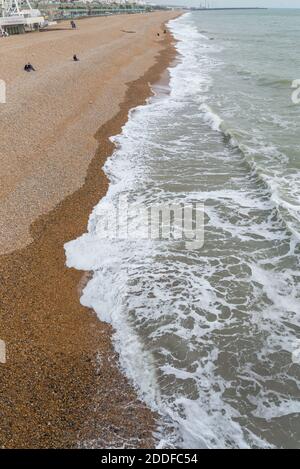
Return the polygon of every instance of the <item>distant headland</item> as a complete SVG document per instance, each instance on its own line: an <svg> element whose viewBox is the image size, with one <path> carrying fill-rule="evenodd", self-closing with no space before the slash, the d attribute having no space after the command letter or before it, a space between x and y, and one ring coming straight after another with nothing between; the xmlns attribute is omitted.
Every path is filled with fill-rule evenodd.
<svg viewBox="0 0 300 469"><path fill-rule="evenodd" d="M240 10L267 10L267 8L263 7L229 7L217 8L205 7L199 6L201 7L190 7L187 9L194 11L213 11Z"/></svg>

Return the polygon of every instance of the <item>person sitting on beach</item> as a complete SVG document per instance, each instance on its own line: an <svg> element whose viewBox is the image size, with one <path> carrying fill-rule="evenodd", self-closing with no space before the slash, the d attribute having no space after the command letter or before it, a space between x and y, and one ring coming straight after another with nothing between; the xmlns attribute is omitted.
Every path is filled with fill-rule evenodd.
<svg viewBox="0 0 300 469"><path fill-rule="evenodd" d="M32 71L36 71L32 64L29 62L24 66L24 70L28 72Z"/></svg>
<svg viewBox="0 0 300 469"><path fill-rule="evenodd" d="M73 61L79 61L79 59L75 53L73 56Z"/></svg>

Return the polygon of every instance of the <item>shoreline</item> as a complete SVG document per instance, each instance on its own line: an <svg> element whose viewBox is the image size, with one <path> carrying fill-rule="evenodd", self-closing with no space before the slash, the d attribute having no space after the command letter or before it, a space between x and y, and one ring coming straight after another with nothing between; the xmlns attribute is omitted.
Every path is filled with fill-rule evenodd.
<svg viewBox="0 0 300 469"><path fill-rule="evenodd" d="M144 103L151 94L150 85L156 83L176 56L173 37L168 33L154 65L140 78L128 83L125 98L119 105L119 111L95 133L98 148L89 165L84 184L47 213L41 216L31 225L30 234L34 241L22 249L0 257L1 337L7 343L7 364L1 370L2 426L0 445L5 448L29 448L116 447L149 448L154 447L154 436L157 417L138 399L134 390L118 367L118 358L111 344L112 327L99 321L94 312L79 304L79 290L88 275L65 267L64 244L82 234L86 229L88 218L92 209L106 193L109 182L101 169L107 157L113 152L114 145L108 138L119 133L131 109Z"/></svg>

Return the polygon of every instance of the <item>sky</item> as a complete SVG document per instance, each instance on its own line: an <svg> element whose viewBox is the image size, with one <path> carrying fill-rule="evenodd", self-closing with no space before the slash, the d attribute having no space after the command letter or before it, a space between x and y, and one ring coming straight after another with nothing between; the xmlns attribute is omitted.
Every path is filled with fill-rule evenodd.
<svg viewBox="0 0 300 469"><path fill-rule="evenodd" d="M207 0L211 7L257 7L280 8L300 8L300 0ZM206 0L157 0L152 3L164 4L181 5L198 6L202 3L203 6Z"/></svg>

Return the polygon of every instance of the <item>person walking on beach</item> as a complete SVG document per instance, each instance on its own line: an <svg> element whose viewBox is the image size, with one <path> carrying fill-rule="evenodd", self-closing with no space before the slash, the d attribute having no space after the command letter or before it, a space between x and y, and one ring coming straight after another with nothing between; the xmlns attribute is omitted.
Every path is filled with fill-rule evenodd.
<svg viewBox="0 0 300 469"><path fill-rule="evenodd" d="M70 22L72 29L76 29L76 25L74 21L72 19Z"/></svg>

